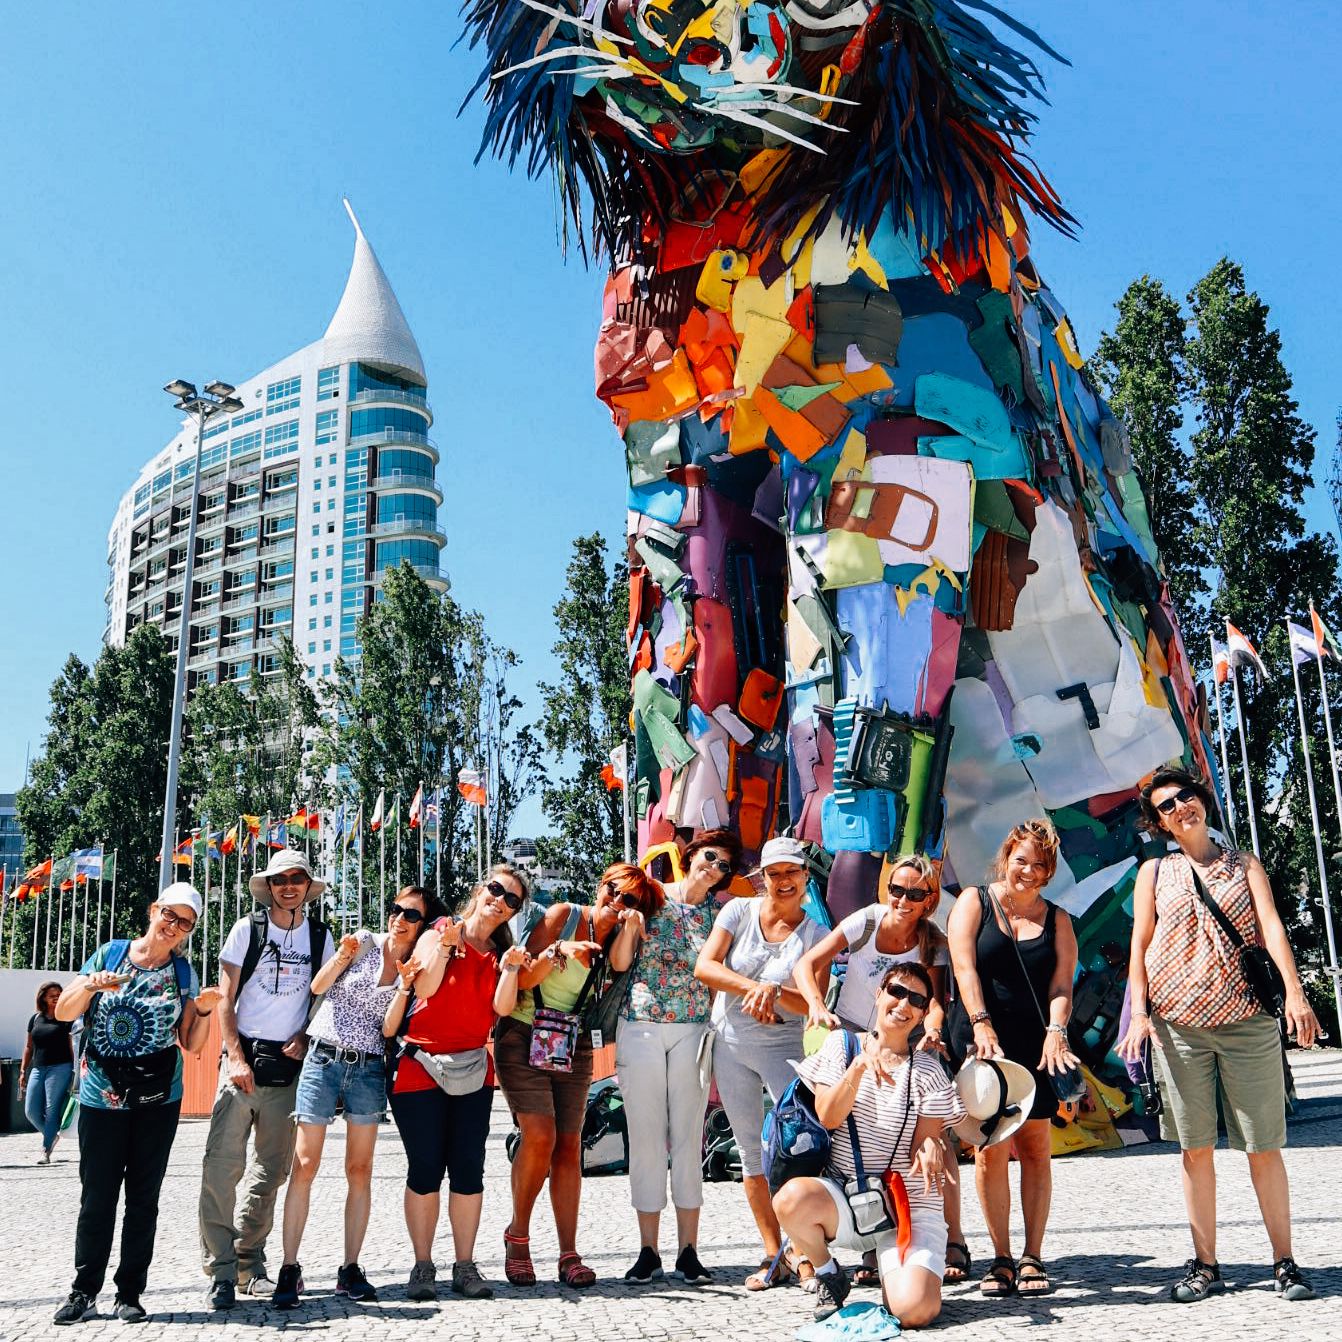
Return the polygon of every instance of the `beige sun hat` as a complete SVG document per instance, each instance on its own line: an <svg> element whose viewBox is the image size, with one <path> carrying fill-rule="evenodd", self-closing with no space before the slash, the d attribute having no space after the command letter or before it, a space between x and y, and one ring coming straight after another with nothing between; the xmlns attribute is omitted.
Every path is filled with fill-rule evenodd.
<svg viewBox="0 0 1342 1342"><path fill-rule="evenodd" d="M268 883L268 878L297 869L307 875L311 883L305 901L309 903L321 896L327 888L326 882L315 878L307 858L301 851L294 849L284 849L273 854L265 870L249 877L249 890L256 903L268 908L272 903L272 896Z"/></svg>
<svg viewBox="0 0 1342 1342"><path fill-rule="evenodd" d="M956 1088L967 1111L967 1117L952 1126L962 1143L977 1147L988 1147L1009 1139L1029 1118L1035 1094L1035 1080L1033 1074L1020 1064L1006 1059L966 1059L955 1081Z"/></svg>

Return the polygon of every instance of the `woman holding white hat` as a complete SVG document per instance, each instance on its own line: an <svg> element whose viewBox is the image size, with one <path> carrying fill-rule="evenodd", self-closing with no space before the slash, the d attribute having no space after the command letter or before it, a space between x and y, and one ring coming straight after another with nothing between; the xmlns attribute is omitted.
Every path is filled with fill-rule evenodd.
<svg viewBox="0 0 1342 1342"><path fill-rule="evenodd" d="M781 1237L762 1163L763 1090L767 1088L775 1104L793 1077L792 1060L802 1057L807 1005L792 979L796 964L825 934L825 928L802 912L807 885L806 849L796 838L774 838L764 844L760 859L765 893L759 897L734 899L721 911L696 963L695 976L717 994L713 1007L714 1071L720 1096L740 1152L745 1193L763 1243L764 1257L759 1270L745 1280L748 1290L768 1289L793 1270L780 1259ZM827 967L818 973L822 992L829 975Z"/></svg>
<svg viewBox="0 0 1342 1342"><path fill-rule="evenodd" d="M187 883L170 885L149 908L147 930L133 941L113 940L98 947L56 1002L56 1018L69 1022L84 1014L85 1043L79 1080L79 1118L81 1201L75 1239L76 1273L68 1299L53 1318L56 1325L71 1325L93 1316L112 1248L118 1199L125 1198L115 1313L125 1323L145 1320L141 1299L153 1254L160 1191L179 1118L182 1093L182 1048L194 1052L206 1043L208 1017L221 999L219 987L200 989L194 970L178 950L193 930L203 908L199 894Z"/></svg>

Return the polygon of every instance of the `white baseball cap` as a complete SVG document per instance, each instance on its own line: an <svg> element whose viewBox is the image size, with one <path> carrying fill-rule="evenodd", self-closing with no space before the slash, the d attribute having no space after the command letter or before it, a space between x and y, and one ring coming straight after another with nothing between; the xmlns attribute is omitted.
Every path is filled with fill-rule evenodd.
<svg viewBox="0 0 1342 1342"><path fill-rule="evenodd" d="M157 896L156 902L159 907L186 908L191 910L197 920L201 915L203 905L201 896L190 883L177 882L170 885Z"/></svg>
<svg viewBox="0 0 1342 1342"><path fill-rule="evenodd" d="M807 865L807 854L805 845L798 839L791 837L776 837L767 841L761 849L760 869L764 870L773 865L789 864L803 866Z"/></svg>

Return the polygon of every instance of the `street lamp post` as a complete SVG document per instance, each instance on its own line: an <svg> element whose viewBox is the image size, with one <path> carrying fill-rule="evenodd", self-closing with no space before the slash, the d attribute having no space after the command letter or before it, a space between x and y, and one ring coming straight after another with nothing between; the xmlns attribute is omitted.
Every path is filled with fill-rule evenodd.
<svg viewBox="0 0 1342 1342"><path fill-rule="evenodd" d="M189 520L178 631L178 640L161 841L159 891L163 891L175 878L175 824L187 663L189 648L196 537L199 512L200 478L204 424L217 415L237 412L244 408L232 385L219 381L210 382L200 393L192 383L179 379L166 385L164 390L175 399L175 408L196 420L196 439Z"/></svg>

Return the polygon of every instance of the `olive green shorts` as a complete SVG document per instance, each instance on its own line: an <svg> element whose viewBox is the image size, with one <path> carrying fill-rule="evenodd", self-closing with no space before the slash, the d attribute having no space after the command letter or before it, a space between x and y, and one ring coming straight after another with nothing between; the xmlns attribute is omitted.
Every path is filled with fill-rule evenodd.
<svg viewBox="0 0 1342 1342"><path fill-rule="evenodd" d="M1249 1152L1277 1151L1286 1145L1285 1086L1279 1031L1275 1018L1259 1013L1246 1020L1206 1029L1176 1024L1153 1015L1153 1024L1163 1048L1152 1048L1164 1106L1160 1119L1161 1136L1188 1150L1214 1146L1217 1141L1218 1097L1231 1149Z"/></svg>

